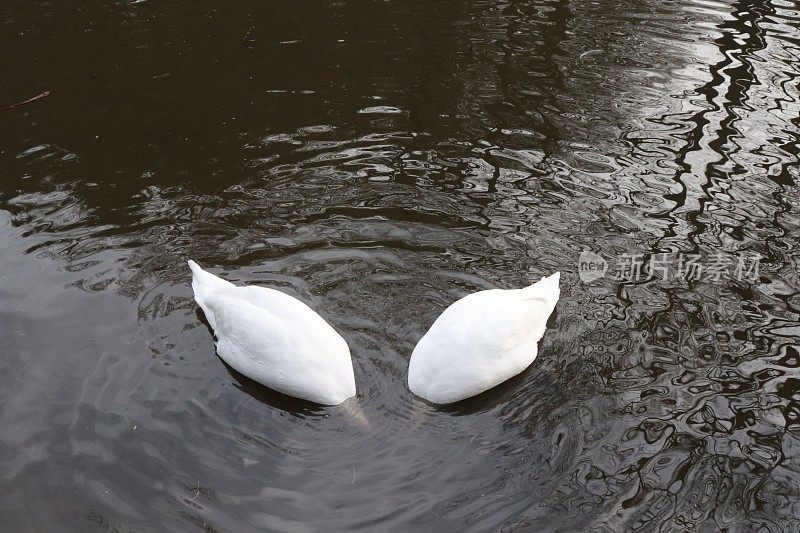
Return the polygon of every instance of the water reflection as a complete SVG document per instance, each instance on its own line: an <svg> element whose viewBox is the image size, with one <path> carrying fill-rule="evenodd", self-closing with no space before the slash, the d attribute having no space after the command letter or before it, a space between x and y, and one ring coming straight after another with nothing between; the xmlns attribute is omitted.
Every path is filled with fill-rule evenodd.
<svg viewBox="0 0 800 533"><path fill-rule="evenodd" d="M22 530L67 526L305 530L358 528L473 529L526 527L538 530L732 528L792 529L800 496L797 449L800 414L798 303L798 63L800 14L790 2L636 2L618 6L556 0L548 2L337 2L217 6L212 3L95 2L83 8L46 2L13 2L0 8L10 53L0 56L0 92L12 104L49 89L50 96L4 113L0 157L0 354L4 371L0 391L0 464L13 494L0 502L3 515ZM263 390L221 364L190 294L184 260L190 256L239 283L267 283L306 301L342 332L352 349L365 425L343 408L320 408ZM509 383L455 406L439 410L411 396L404 382L413 344L447 305L472 290L522 285L556 269L566 273L561 304L533 367ZM752 252L763 255L760 283L650 280L582 286L575 275L577 255L586 248L608 254Z"/></svg>

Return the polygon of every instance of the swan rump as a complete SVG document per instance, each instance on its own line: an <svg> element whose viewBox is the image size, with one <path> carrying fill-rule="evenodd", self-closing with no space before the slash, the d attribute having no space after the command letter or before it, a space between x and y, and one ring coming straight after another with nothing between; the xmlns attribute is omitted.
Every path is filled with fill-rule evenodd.
<svg viewBox="0 0 800 533"><path fill-rule="evenodd" d="M537 355L537 344L544 334L548 318L552 313L559 298L559 273L557 272L526 288L510 290L493 289L470 294L452 304L437 319L413 350L408 370L408 386L413 393L433 403L444 404L456 402L481 393L520 373L531 364Z"/></svg>
<svg viewBox="0 0 800 533"><path fill-rule="evenodd" d="M216 336L217 353L230 366L245 376L279 392L325 405L337 405L356 394L354 374L348 344L326 321L304 303L277 290L255 286L238 287L206 271L190 259L188 263L193 273L192 287L196 301L203 311Z"/></svg>

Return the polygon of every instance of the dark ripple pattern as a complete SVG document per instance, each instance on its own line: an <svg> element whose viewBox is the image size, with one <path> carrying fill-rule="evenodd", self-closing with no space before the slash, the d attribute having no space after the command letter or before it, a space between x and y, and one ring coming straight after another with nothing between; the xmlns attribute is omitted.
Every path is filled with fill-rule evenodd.
<svg viewBox="0 0 800 533"><path fill-rule="evenodd" d="M0 5L4 52L0 57L0 108L49 90L50 96L0 113L0 517L15 530L276 530L795 531L800 510L800 203L798 155L800 124L800 9L790 1L567 2L562 0L245 3L123 1L47 2L37 0ZM185 259L191 257L240 283L269 284L308 302L345 335L354 355L358 400L328 409L271 392L228 369L215 355L209 331L191 298ZM534 366L498 388L454 406L435 408L412 396L404 381L413 345L447 304L475 289L522 286L556 269L564 272L561 302ZM587 248L606 254L761 254L759 280L601 280L585 286L577 276L577 256Z"/></svg>

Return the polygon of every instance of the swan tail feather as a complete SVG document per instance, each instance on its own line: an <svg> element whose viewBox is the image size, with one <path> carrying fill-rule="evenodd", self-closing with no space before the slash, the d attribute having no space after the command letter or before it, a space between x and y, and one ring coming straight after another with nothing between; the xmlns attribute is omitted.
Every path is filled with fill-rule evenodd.
<svg viewBox="0 0 800 533"><path fill-rule="evenodd" d="M234 287L233 284L203 270L196 262L189 260L188 263L193 275L192 286L195 300L204 312L206 318L215 334L217 333L217 326L214 313L207 304L207 300L211 295L218 290Z"/></svg>
<svg viewBox="0 0 800 533"><path fill-rule="evenodd" d="M189 260L188 263L193 275L193 279L192 286L196 297L203 297L219 289L232 287L234 285L204 270L193 260Z"/></svg>
<svg viewBox="0 0 800 533"><path fill-rule="evenodd" d="M526 298L531 299L542 299L554 305L558 300L560 296L560 290L559 286L560 278L560 272L556 272L553 274L543 278L539 281L528 287L523 290Z"/></svg>

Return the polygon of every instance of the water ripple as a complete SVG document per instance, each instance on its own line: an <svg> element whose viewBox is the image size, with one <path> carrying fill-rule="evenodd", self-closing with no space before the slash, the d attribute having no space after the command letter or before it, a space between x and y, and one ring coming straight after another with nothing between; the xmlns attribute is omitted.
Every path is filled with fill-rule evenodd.
<svg viewBox="0 0 800 533"><path fill-rule="evenodd" d="M224 10L204 1L180 7L154 2L115 2L87 11L41 1L0 7L0 21L12 35L0 85L12 104L48 89L48 98L6 110L0 150L0 366L0 477L9 495L0 501L0 514L17 529L172 529L317 531L334 529L615 531L730 530L791 531L800 507L800 251L799 134L800 13L793 2L638 1L621 5L555 1L410 2L343 2ZM207 323L192 300L184 261L190 256L237 283L264 283L304 300L340 330L352 348L359 396L340 407L324 408L267 390L228 368L216 357ZM490 392L440 409L410 395L405 383L409 353L436 316L455 299L478 289L521 286L557 269L563 271L563 296L533 367ZM684 252L708 257L758 253L763 259L757 280L579 280L575 261L584 249L613 257Z"/></svg>

